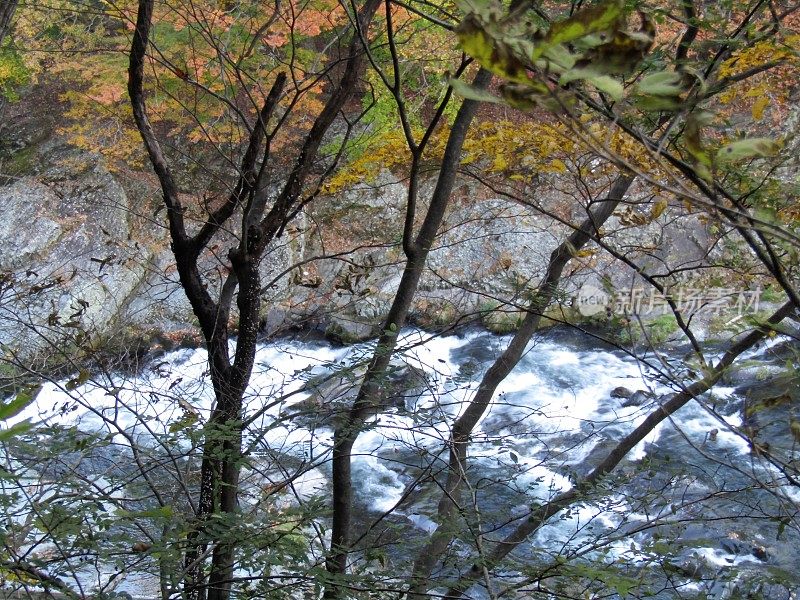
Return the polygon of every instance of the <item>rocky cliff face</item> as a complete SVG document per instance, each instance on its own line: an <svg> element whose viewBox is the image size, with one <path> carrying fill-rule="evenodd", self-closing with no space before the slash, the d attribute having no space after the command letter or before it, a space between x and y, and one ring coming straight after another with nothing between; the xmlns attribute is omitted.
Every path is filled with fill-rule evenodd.
<svg viewBox="0 0 800 600"><path fill-rule="evenodd" d="M112 171L100 156L75 149L55 133L46 116L27 114L19 107L6 118L0 137L0 282L0 354L21 362L59 360L103 348L118 350L132 341L170 332L192 332L192 310L178 282L159 205L158 190L152 177L145 173ZM267 283L298 260L300 250L294 238L291 243L275 244L261 271ZM214 285L224 272L225 264L210 251L204 262L207 279ZM267 295L288 294L285 276L264 291Z"/></svg>
<svg viewBox="0 0 800 600"><path fill-rule="evenodd" d="M497 332L513 331L521 317L520 307L525 306L546 271L550 255L571 231L562 221L507 199L481 198L478 190L462 182L431 252L410 317L421 327L436 328L477 320ZM330 336L349 342L377 334L400 282L404 260L400 242L406 194L405 184L385 171L375 181L315 205L311 211L305 256L319 258L305 267L297 288L291 293L289 315L323 320ZM652 218L646 190L634 187L631 196L642 200L642 208L626 205L606 223L606 244L631 263L626 265L592 244L571 261L549 316L557 320L575 321L585 318L572 308L572 303L584 284L621 293L646 283L636 272L640 268L661 276L673 270L689 270L712 263L716 241L700 218L688 213ZM551 207L575 205L562 193L543 185L536 191L540 204ZM579 205L561 218L580 223L587 215ZM434 182L430 181L421 189L420 200L424 207Z"/></svg>
<svg viewBox="0 0 800 600"><path fill-rule="evenodd" d="M112 172L100 157L71 148L46 122L18 110L4 123L0 148L0 212L0 268L2 272L0 338L4 353L28 359L58 350L104 347L157 332L191 331L193 317L174 270L154 179L143 172ZM382 173L375 181L334 197L319 200L275 245L262 265L265 301L264 328L269 334L294 326L317 326L345 343L376 335L398 287L404 262L400 242L407 187L389 173ZM517 203L494 198L482 199L463 182L431 255L411 317L423 327L441 327L479 317L495 331L513 330L525 298L542 278L551 252L569 233L566 226ZM620 211L606 224L609 245L633 263L657 273L707 263L716 242L695 216L647 218L647 206L638 212L635 206ZM640 283L635 271L590 250L571 261L554 316L569 319L576 316L569 303L584 284L622 289ZM224 252L205 256L206 277L214 289L226 271ZM537 193L555 206L564 199L543 185ZM427 181L420 193L424 205L435 182ZM565 218L582 219L580 206Z"/></svg>
<svg viewBox="0 0 800 600"><path fill-rule="evenodd" d="M146 275L152 256L152 245L136 238L132 226L132 207L126 191L97 157L78 152L53 140L22 149L33 166L31 175L11 179L0 191L0 209L4 217L0 229L0 264L5 282L0 308L3 313L0 340L8 351L30 355L45 351L50 347L60 348L69 339L79 344L86 340L76 335L80 332L106 333L117 323L120 312Z"/></svg>
<svg viewBox="0 0 800 600"><path fill-rule="evenodd" d="M0 271L3 279L0 300L0 342L4 351L22 359L45 358L55 350L78 354L108 346L118 351L121 345L157 334L194 334L192 310L180 286L169 249L166 230L152 209L157 199L152 185L139 185L109 171L100 157L63 147L60 159L51 151L48 159L56 161L35 175L13 179L0 188ZM273 304L291 296L288 271L299 259L303 248L296 232L273 247L261 267L266 296ZM226 269L224 261L211 252L204 259L206 279L217 288Z"/></svg>

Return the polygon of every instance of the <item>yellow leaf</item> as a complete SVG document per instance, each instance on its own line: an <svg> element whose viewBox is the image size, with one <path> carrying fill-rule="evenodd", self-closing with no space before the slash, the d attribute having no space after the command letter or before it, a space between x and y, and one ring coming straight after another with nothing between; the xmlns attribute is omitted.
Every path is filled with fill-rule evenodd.
<svg viewBox="0 0 800 600"><path fill-rule="evenodd" d="M790 429L792 434L796 441L800 442L800 421L791 418L790 425Z"/></svg>
<svg viewBox="0 0 800 600"><path fill-rule="evenodd" d="M498 172L506 170L508 167L508 163L506 159L502 154L498 154L495 158L493 162L492 169Z"/></svg>
<svg viewBox="0 0 800 600"><path fill-rule="evenodd" d="M668 203L666 199L661 198L652 206L650 216L650 221L657 219L664 211L667 207Z"/></svg>
<svg viewBox="0 0 800 600"><path fill-rule="evenodd" d="M766 95L762 95L757 99L753 105L752 110L752 116L755 121L760 121L763 117L765 109L770 103L770 98Z"/></svg>

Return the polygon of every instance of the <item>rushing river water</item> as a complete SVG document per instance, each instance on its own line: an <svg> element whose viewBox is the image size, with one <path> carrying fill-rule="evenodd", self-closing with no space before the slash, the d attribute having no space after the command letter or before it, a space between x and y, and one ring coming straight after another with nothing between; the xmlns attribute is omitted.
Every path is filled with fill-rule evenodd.
<svg viewBox="0 0 800 600"><path fill-rule="evenodd" d="M778 340L755 349L743 358L751 369L717 388L701 402L691 403L660 425L630 453L597 501L579 504L541 529L514 553L519 565L545 565L561 556L576 560L591 558L626 564L629 571L660 568L665 596L681 597L703 592L718 598L731 597L747 587L745 579L789 578L785 585L759 584L758 592L772 598L800 584L790 581L800 561L797 527L800 492L775 465L754 453L746 436L743 406L751 391L768 380L785 357L786 345ZM532 506L568 489L658 405L659 399L675 390L671 370L680 368L681 349L642 361L575 332L555 328L531 345L519 365L499 388L494 403L472 436L468 477L470 497L490 540L503 536ZM369 423L354 447L353 469L359 529L366 539L379 539L389 525L395 533L386 548L399 571L433 529L450 425L473 395L481 376L509 340L479 330L440 338L410 330L404 334L402 359L390 377L391 400ZM354 397L361 364L371 351L370 343L343 349L323 342L284 339L259 346L245 413L248 424L244 442L252 466L244 470L242 504L249 504L266 483L296 476L282 503L302 503L329 490L330 454L336 410ZM83 381L48 383L19 419L102 434L119 448L154 445L167 438L189 452L192 434L207 417L213 400L203 349L183 349L149 357L135 376L113 373ZM92 463L82 469L101 495L117 493L104 489L115 460L131 462L131 453L122 450L103 456L103 469ZM798 456L790 435L783 431L774 442L788 460ZM141 596L145 590L134 579L119 588ZM470 546L454 546L455 555L471 561Z"/></svg>

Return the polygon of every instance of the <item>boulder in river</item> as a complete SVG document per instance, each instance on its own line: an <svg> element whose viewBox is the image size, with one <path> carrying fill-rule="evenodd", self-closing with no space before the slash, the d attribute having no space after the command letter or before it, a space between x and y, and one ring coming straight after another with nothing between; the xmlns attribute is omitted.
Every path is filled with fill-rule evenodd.
<svg viewBox="0 0 800 600"><path fill-rule="evenodd" d="M645 390L639 390L635 391L623 386L618 386L611 391L610 396L612 398L625 400L622 404L623 407L640 406L649 400L653 398L653 394L649 391Z"/></svg>
<svg viewBox="0 0 800 600"><path fill-rule="evenodd" d="M632 394L626 401L622 403L622 407L637 407L641 406L650 400L654 397L652 393L648 391L644 390L638 390Z"/></svg>
<svg viewBox="0 0 800 600"><path fill-rule="evenodd" d="M632 390L623 386L618 386L612 390L610 394L611 398L624 399L628 399L632 397L634 393Z"/></svg>

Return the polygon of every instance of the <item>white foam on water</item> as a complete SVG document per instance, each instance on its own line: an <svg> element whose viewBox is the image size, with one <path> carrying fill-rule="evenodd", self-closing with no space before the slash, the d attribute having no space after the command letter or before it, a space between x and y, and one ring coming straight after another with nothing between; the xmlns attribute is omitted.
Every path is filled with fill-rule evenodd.
<svg viewBox="0 0 800 600"><path fill-rule="evenodd" d="M333 432L328 429L316 429L312 430L286 425L276 425L258 432L259 441L255 443L245 437L245 443L252 447L254 454L265 448L271 451L289 455L305 461L318 461L328 453L333 444Z"/></svg>
<svg viewBox="0 0 800 600"><path fill-rule="evenodd" d="M385 512L396 505L405 490L405 485L397 471L401 466L391 464L392 454L408 448L424 448L439 449L449 436L449 426L440 413L449 413L464 402L464 391L450 381L460 367L450 360L450 351L471 342L470 336L460 337L431 338L419 330L410 330L401 335L398 345L403 348L403 361L413 368L424 370L429 374L429 387L415 403L417 408L427 408L440 417L421 424L409 416L390 411L372 419L368 429L358 437L353 452L353 479L362 496L369 499L371 509ZM353 363L370 355L372 344L335 350L322 346L310 348L283 344L258 349L257 361L260 366L269 365L255 373L253 389L262 391L257 398L300 391L282 405L266 411L256 423L264 429L263 439L268 447L303 458L311 456L317 459L332 447L332 431L329 423L324 423L312 434L306 428L275 422L282 408L306 399L311 395L302 389L308 378L341 369L345 372L353 368ZM260 410L259 401L248 402L249 411Z"/></svg>
<svg viewBox="0 0 800 600"><path fill-rule="evenodd" d="M179 399L201 418L207 418L213 397L205 372L206 353L202 350L190 351L184 349L169 353L153 361L136 378L119 374L92 376L88 381L71 389L67 381L56 383L48 382L43 385L34 402L15 417L13 423L28 419L34 424L69 427L78 427L84 431L98 433L107 432L115 443L128 444L128 439L120 433L125 432L142 444L154 434L168 434L170 425L184 417L184 408L180 406Z"/></svg>
<svg viewBox="0 0 800 600"><path fill-rule="evenodd" d="M731 429L741 427L742 419L740 415L736 414L725 417L725 423L721 423L716 417L707 411L699 404L691 401L672 416L670 426L678 427L694 445L710 448L724 449L733 451L740 455L750 455L750 446L746 439Z"/></svg>
<svg viewBox="0 0 800 600"><path fill-rule="evenodd" d="M270 402L279 397L301 390L310 378L335 370L345 371L352 369L347 360L353 349L338 348L322 345L304 345L296 343L277 342L258 347L253 371L247 393L247 405L246 412L254 412L261 409L265 402ZM306 399L310 394L302 392L293 394L283 405L288 406ZM276 406L265 413L274 417L278 415L281 407Z"/></svg>
<svg viewBox="0 0 800 600"><path fill-rule="evenodd" d="M493 444L474 444L469 453L469 461L477 467L476 472L490 474L493 469L501 468L504 474L497 477L509 479L508 484L511 488L527 494L533 499L540 501L548 501L558 494L568 490L573 486L569 478L551 469L542 460L526 455L524 450L516 446L511 451L506 447L499 447Z"/></svg>
<svg viewBox="0 0 800 600"><path fill-rule="evenodd" d="M330 484L327 476L319 468L314 468L303 471L298 477L292 479L291 486L293 494L302 501L307 501L314 496L324 493Z"/></svg>
<svg viewBox="0 0 800 600"><path fill-rule="evenodd" d="M514 477L513 486L541 502L573 487L570 479L555 471L565 465L579 465L591 452L598 435L581 444L566 440L562 449L555 444L563 435L602 432L617 439L637 426L654 405L622 408L620 399L610 399L610 391L619 386L665 393L670 389L654 383L634 359L604 351L574 350L541 341L530 347L521 363L501 385L488 412L476 430L469 456L490 478L499 472ZM415 329L401 335L401 345L422 344L404 351L403 358L411 367L426 371L428 390L405 406L415 414L392 410L371 419L370 426L360 435L354 448L353 477L358 496L374 511L388 511L397 506L411 481L398 458L418 447L446 459L445 447L454 415L461 414L475 393L480 372L467 382L451 354L469 344L495 344L497 339L482 332L434 339ZM5 426L25 419L113 434L115 443L127 443L118 430L128 431L138 443L145 443L151 431L162 436L186 414L178 399L188 404L205 421L214 405L205 351L181 349L154 360L135 378L115 374L106 380L100 376L68 392L63 384L45 383L35 402ZM314 465L292 483L301 502L329 489L329 461L333 438L329 422L314 429L294 423L285 408L309 398L310 393L302 388L311 378L348 371L371 354L371 343L348 348L281 341L258 346L255 367L246 399L246 415L252 415L282 395L293 394L285 401L265 410L245 437L246 445L259 436L253 451L281 452ZM598 531L615 532L625 516L629 522L647 517L628 513L623 501L603 507L575 505L568 518L552 520L531 539L532 546L557 552L566 545L576 547L592 539ZM693 443L742 455L750 453L748 444L693 401L674 415L673 420ZM696 550L710 564L721 567L756 561L754 557L730 555L716 547ZM637 541L611 542L609 556L634 561L641 546ZM656 441L671 424L667 419L628 455L635 461L645 456L648 444ZM415 527L430 534L437 526L430 516L411 510L406 516ZM800 503L800 491L784 487L779 491L795 503ZM769 340L745 356L755 356L782 339ZM777 485L784 481L770 465L762 465ZM731 427L741 427L739 414L724 417ZM714 389L717 397L735 393L733 387ZM100 475L94 480L97 487L111 487ZM78 410L61 412L62 406L78 404ZM714 441L707 437L711 429L719 429Z"/></svg>
<svg viewBox="0 0 800 600"><path fill-rule="evenodd" d="M533 548L542 548L552 551L559 551L566 547L576 549L587 543L593 543L599 534L604 532L608 533L617 529L626 513L628 506L620 496L609 498L604 506L600 507L590 504L582 504L572 505L567 513L563 512L556 518L551 519L548 523L535 533L530 542ZM633 542L626 540L624 549L616 542L611 545L617 546L620 554L630 551Z"/></svg>
<svg viewBox="0 0 800 600"><path fill-rule="evenodd" d="M628 455L631 461L642 461L647 455L647 449L648 445L654 443L661 434L661 430L664 425L660 423L648 434L630 451Z"/></svg>
<svg viewBox="0 0 800 600"><path fill-rule="evenodd" d="M572 482L566 477L549 469L543 465L527 458L520 457L519 462L522 468L522 472L514 478L513 485L518 490L527 492L531 496L541 501L549 500L558 494L572 488Z"/></svg>
<svg viewBox="0 0 800 600"><path fill-rule="evenodd" d="M694 552L708 563L714 566L724 567L725 566L737 566L744 563L759 563L758 559L751 555L747 554L740 555L728 553L718 548L703 547L695 549Z"/></svg>
<svg viewBox="0 0 800 600"><path fill-rule="evenodd" d="M610 391L619 386L663 393L670 389L654 383L634 359L601 350L573 350L547 341L532 345L519 365L499 388L491 407L475 432L469 455L490 474L497 467L507 474L517 472L514 486L541 501L571 488L571 480L555 471L563 466L580 464L592 451L599 436L589 437L587 442L559 441L568 434L586 435L601 432L617 440L638 425L653 405L623 408L620 400L610 398ZM445 448L454 416L461 414L475 393L480 371L468 382L461 373L461 366L452 359L453 352L470 344L495 344L498 339L482 332L463 336L431 337L416 329L402 333L403 361L427 374L427 388L418 399L406 403L409 413L391 410L372 420L369 428L359 436L354 449L353 477L360 494L374 511L388 511L401 500L409 482L401 463L392 459L419 447L446 460ZM62 384L46 383L35 401L11 422L29 418L35 422L77 426L93 431L127 430L141 443L152 431L162 435L186 414L177 399L187 402L205 421L213 405L213 393L207 376L206 351L181 349L154 360L136 379L115 375L103 385L90 381L67 393ZM246 399L246 415L252 415L283 394L294 394L284 402L263 411L244 438L247 445L258 436L253 452L265 449L290 455L304 461L329 461L332 443L330 422L313 429L292 422L286 408L311 396L303 387L311 378L350 370L371 353L371 343L342 349L320 344L281 341L259 346L253 375ZM749 452L748 444L693 401L672 417L694 444L713 443L705 439L711 429L719 429L714 446L743 455ZM568 540L588 519L607 528L617 522L614 514L599 516L586 507L576 511L572 522L547 526L547 531L563 526ZM648 444L658 439L670 422L665 421L632 451L630 459L644 458ZM330 484L320 470L297 484L311 494ZM61 406L75 401L81 408L61 413ZM420 514L414 525L427 531L430 526ZM725 417L733 428L741 425L739 416ZM715 395L733 394L733 388L716 388ZM800 494L788 489L786 495L797 502ZM513 448L518 460L515 464L508 449Z"/></svg>
<svg viewBox="0 0 800 600"><path fill-rule="evenodd" d="M475 333L462 336L432 337L414 329L412 333L401 335L401 342L407 347L412 343L425 343L405 350L402 355L404 361L412 368L426 372L427 382L426 389L416 398L409 399L406 403L407 409L414 412L426 411L430 412L430 425L439 431L440 427L433 422L437 420L442 422L456 418L465 409L477 386L477 381L464 381L459 375L461 366L452 359L451 355L453 351L473 343L480 335Z"/></svg>
<svg viewBox="0 0 800 600"><path fill-rule="evenodd" d="M436 530L438 526L436 522L424 515L416 513L406 514L406 516L409 520L416 527L428 533L432 533Z"/></svg>
<svg viewBox="0 0 800 600"><path fill-rule="evenodd" d="M519 366L500 386L496 406L503 407L503 395L513 395L512 411L517 411L516 418L525 416L522 411L528 410L531 418L554 431L580 431L581 424L592 421L602 421L605 414L610 420L618 421L621 414L633 414L636 409L621 409L618 401L610 399L609 394L615 387L624 386L636 389L649 389L648 381L644 378L639 366L631 360L626 361L615 355L607 352L572 351L547 343L539 343L532 346Z"/></svg>
<svg viewBox="0 0 800 600"><path fill-rule="evenodd" d="M450 356L452 351L472 343L482 334L469 334L462 336L433 336L417 329L411 329L402 333L398 340L398 346L402 351L403 358L410 366L429 371L435 371L445 377L451 377L457 373L461 366L452 362Z"/></svg>
<svg viewBox="0 0 800 600"><path fill-rule="evenodd" d="M776 479L782 483L781 492L788 499L796 505L800 505L800 490L795 485L791 485L786 479L784 475L780 473L773 467L773 472L778 479Z"/></svg>
<svg viewBox="0 0 800 600"><path fill-rule="evenodd" d="M373 509L380 512L387 512L393 509L401 500L406 487L397 472L386 466L385 462L375 455L380 451L385 451L389 449L386 439L380 431L370 430L360 435L353 448L352 469L354 483L358 486Z"/></svg>
<svg viewBox="0 0 800 600"><path fill-rule="evenodd" d="M723 398L735 395L736 387L716 386L710 391L714 397Z"/></svg>
<svg viewBox="0 0 800 600"><path fill-rule="evenodd" d="M530 393L545 384L542 379L538 374L531 371L512 371L506 378L498 389L498 393L506 395L525 393Z"/></svg>
<svg viewBox="0 0 800 600"><path fill-rule="evenodd" d="M579 355L577 353L566 350L549 350L550 358L549 360L551 365L556 366L575 366L581 364Z"/></svg>

